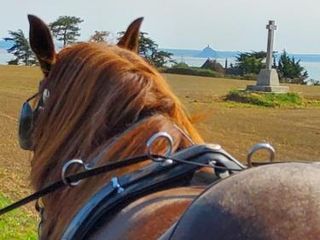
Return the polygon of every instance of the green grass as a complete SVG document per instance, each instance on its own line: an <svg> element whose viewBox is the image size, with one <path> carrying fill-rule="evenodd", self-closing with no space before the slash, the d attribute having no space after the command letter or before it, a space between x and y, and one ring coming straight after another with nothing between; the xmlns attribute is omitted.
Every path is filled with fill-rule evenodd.
<svg viewBox="0 0 320 240"><path fill-rule="evenodd" d="M1 216L0 217L0 239L3 240L23 240L32 240L37 239L37 235L36 231L37 225L37 220L29 215L22 209L18 209ZM4 207L11 203L9 199L0 194L0 208Z"/></svg>
<svg viewBox="0 0 320 240"><path fill-rule="evenodd" d="M266 107L302 107L304 106L306 102L304 100L302 96L301 96L297 93L292 92L286 93L263 93L253 92L242 90L231 90L227 95L225 99L228 101L238 102L243 103L256 105Z"/></svg>

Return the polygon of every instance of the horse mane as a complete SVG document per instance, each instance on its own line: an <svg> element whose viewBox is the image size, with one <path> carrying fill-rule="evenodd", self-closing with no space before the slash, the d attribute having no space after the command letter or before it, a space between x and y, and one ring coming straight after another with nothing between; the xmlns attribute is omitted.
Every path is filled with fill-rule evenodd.
<svg viewBox="0 0 320 240"><path fill-rule="evenodd" d="M165 116L182 129L196 142L202 142L201 138L190 122L181 104L171 91L162 76L139 56L127 50L115 46L93 43L81 43L62 50L57 56L56 62L49 74L43 81L41 88L50 90L50 97L46 104L45 109L37 121L34 138L35 142L35 150L32 162L32 182L36 188L42 187L44 182L49 182L57 179L47 179L51 174L52 168L73 158L87 159L94 150L142 119L153 115L160 114ZM147 139L153 134L148 130L148 123L139 127Z"/></svg>
<svg viewBox="0 0 320 240"><path fill-rule="evenodd" d="M34 135L34 155L32 161L31 177L33 185L37 190L52 182L60 179L62 166L71 159L79 158L87 163L91 163L95 157L99 155L98 165L110 161L116 161L134 155L146 153L146 141L155 133L159 131L165 131L174 137L174 151L190 145L189 141L181 132L180 128L196 143L201 143L202 139L191 123L180 102L171 91L163 77L143 59L134 53L116 46L94 43L81 43L63 49L56 57L56 61L49 73L41 83L40 92L48 88L50 96L46 103L43 111L37 120ZM96 189L100 186L96 179L84 182L86 189ZM61 196L65 196L68 189L61 193L53 194L45 200L57 201ZM165 146L162 142L155 147L159 152L164 151ZM105 183L111 176L107 174L99 180ZM133 169L126 168L116 173L120 175ZM71 171L79 170L75 166ZM112 142L112 147L108 147Z"/></svg>

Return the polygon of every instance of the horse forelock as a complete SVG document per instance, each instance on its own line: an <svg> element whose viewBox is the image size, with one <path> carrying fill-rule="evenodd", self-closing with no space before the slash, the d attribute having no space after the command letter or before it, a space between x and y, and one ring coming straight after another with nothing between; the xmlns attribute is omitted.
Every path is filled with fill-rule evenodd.
<svg viewBox="0 0 320 240"><path fill-rule="evenodd" d="M162 76L152 67L136 54L116 46L88 43L82 43L63 49L57 56L56 61L48 75L44 80L40 90L49 89L50 97L46 102L44 110L37 120L34 136L35 148L31 176L34 187L38 189L49 183L60 179L61 168L66 161L79 157L85 161L92 161L93 155L103 151L112 142L112 149L108 151L101 158L99 164L111 160L120 160L127 157L146 152L145 141L157 131L168 131L175 139L175 150L191 144L184 139L179 131L174 128L175 124L184 130L196 142L202 142L201 138L190 122L179 101L171 91ZM92 194L99 184L95 178L94 183L87 180L83 187L93 190L91 191L77 193L84 196L74 202L79 204ZM63 193L55 194L47 198L47 202L56 201L68 195L69 190L64 190ZM67 209L61 208L61 211L70 211L71 217L71 206ZM109 176L107 175L100 181L105 182ZM142 124L137 124L143 119L148 119ZM164 149L166 145L162 144L158 149ZM51 213L49 208L49 213L58 216L59 212ZM128 128L133 130L125 132ZM115 137L117 141L112 141ZM74 194L78 192L73 190Z"/></svg>

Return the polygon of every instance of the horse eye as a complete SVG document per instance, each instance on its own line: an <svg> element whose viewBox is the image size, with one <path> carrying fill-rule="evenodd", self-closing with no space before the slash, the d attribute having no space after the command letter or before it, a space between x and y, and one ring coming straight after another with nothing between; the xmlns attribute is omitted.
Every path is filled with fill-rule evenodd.
<svg viewBox="0 0 320 240"><path fill-rule="evenodd" d="M42 96L43 103L45 104L47 100L50 96L50 93L48 89L44 89Z"/></svg>

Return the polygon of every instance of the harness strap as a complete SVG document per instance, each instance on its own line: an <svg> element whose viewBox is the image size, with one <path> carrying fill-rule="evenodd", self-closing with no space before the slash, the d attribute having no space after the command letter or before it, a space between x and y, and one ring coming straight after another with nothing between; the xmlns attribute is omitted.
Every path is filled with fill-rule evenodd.
<svg viewBox="0 0 320 240"><path fill-rule="evenodd" d="M89 178L95 176L124 167L139 163L150 159L148 155L142 155L135 157L126 159L122 161L111 163L92 169L76 174L66 177L67 182L76 182L82 179ZM66 187L65 183L61 180L51 184L43 189L30 195L29 196L18 201L4 208L0 209L0 216L12 210L22 206L30 202L38 199L44 196L61 188Z"/></svg>
<svg viewBox="0 0 320 240"><path fill-rule="evenodd" d="M238 165L223 149L213 149L205 145L196 145L180 151L168 158L174 162L168 165L160 162L155 162L141 169L118 178L115 186L112 181L103 187L80 209L66 229L61 239L64 240L78 240L87 239L87 235L102 217L104 221L107 220L123 208L137 199L152 193L169 188L188 185L195 171L202 167L209 167L208 162L215 160L220 165L219 169L227 170L231 173L243 170L242 165ZM119 191L120 186L123 190Z"/></svg>

